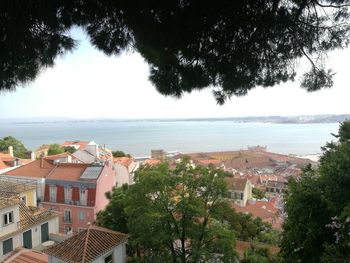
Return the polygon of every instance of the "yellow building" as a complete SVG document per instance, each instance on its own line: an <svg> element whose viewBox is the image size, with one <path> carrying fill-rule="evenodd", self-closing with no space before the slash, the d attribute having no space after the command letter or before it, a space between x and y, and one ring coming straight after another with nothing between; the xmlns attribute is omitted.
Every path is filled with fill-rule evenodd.
<svg viewBox="0 0 350 263"><path fill-rule="evenodd" d="M36 207L37 205L37 199L36 190L37 186L35 181L31 180L26 180L7 178L0 177L0 193L1 195L5 195L18 196L23 203L27 206L31 207Z"/></svg>

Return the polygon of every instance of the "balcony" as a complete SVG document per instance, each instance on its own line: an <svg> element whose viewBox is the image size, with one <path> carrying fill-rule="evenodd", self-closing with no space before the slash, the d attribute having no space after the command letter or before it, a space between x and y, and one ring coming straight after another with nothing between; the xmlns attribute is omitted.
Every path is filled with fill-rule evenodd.
<svg viewBox="0 0 350 263"><path fill-rule="evenodd" d="M95 206L95 201L87 201L83 202L76 200L61 199L57 199L54 201L50 200L50 198L45 197L44 200L44 202L63 204L79 206L87 206L91 207Z"/></svg>
<svg viewBox="0 0 350 263"><path fill-rule="evenodd" d="M69 217L64 216L63 218L63 222L66 223L71 224L72 223L72 219L73 218Z"/></svg>

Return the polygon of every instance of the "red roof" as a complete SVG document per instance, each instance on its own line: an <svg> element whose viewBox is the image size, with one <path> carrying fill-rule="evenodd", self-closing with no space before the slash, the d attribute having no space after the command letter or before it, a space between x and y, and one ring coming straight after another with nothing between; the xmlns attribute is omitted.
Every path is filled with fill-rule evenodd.
<svg viewBox="0 0 350 263"><path fill-rule="evenodd" d="M89 141L67 141L63 142L62 146L64 147L71 146L76 147L76 149L80 149L81 150L85 148L86 148L86 147L89 143Z"/></svg>
<svg viewBox="0 0 350 263"><path fill-rule="evenodd" d="M117 246L126 242L127 242L128 236L125 234L107 229L95 226L91 226L86 229L56 245L53 246L44 251L46 253L65 262L91 262Z"/></svg>
<svg viewBox="0 0 350 263"><path fill-rule="evenodd" d="M65 158L70 156L72 159L73 160L79 160L78 158L68 152L66 152L62 153L53 155L51 155L44 157L46 160L56 160L60 158Z"/></svg>
<svg viewBox="0 0 350 263"><path fill-rule="evenodd" d="M44 254L43 253L29 250L27 249L21 248L19 249L15 249L10 255L5 258L5 262L14 263L48 263L48 255Z"/></svg>
<svg viewBox="0 0 350 263"><path fill-rule="evenodd" d="M128 166L133 162L133 158L127 157L115 157L117 158L113 158L114 162L115 163L120 164L126 167L130 167Z"/></svg>
<svg viewBox="0 0 350 263"><path fill-rule="evenodd" d="M55 166L51 160L46 160L42 158L31 162L27 164L14 169L5 173L7 175L19 176L30 177L34 177L43 178L47 177Z"/></svg>
<svg viewBox="0 0 350 263"><path fill-rule="evenodd" d="M150 166L155 165L162 163L161 162L161 161L156 159L148 159L144 161L143 164L146 165L152 165Z"/></svg>
<svg viewBox="0 0 350 263"><path fill-rule="evenodd" d="M272 224L273 227L278 229L280 228L282 223L282 219L278 217L278 215L279 209L274 206L274 202L256 201L256 203L254 204L249 204L249 201L245 207L242 207L233 203L232 202L232 206L235 210L237 212L245 214L250 214L254 217L259 217L264 221Z"/></svg>
<svg viewBox="0 0 350 263"><path fill-rule="evenodd" d="M75 181L79 180L81 176L84 172L86 168L90 166L90 164L86 164L68 163L61 163L57 164L56 168L52 170L53 171L49 174L48 179L54 179L70 181Z"/></svg>

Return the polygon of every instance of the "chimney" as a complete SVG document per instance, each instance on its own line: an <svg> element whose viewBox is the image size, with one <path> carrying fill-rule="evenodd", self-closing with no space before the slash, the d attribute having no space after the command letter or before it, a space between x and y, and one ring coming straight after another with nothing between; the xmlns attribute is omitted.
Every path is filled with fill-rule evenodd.
<svg viewBox="0 0 350 263"><path fill-rule="evenodd" d="M41 159L40 162L41 160L40 167L41 168L45 168L43 167L44 165L44 161L43 163L44 159L42 156Z"/></svg>
<svg viewBox="0 0 350 263"><path fill-rule="evenodd" d="M8 152L10 156L14 157L13 150L13 146L9 146L8 148Z"/></svg>
<svg viewBox="0 0 350 263"><path fill-rule="evenodd" d="M31 160L35 160L35 154L32 150L31 155Z"/></svg>

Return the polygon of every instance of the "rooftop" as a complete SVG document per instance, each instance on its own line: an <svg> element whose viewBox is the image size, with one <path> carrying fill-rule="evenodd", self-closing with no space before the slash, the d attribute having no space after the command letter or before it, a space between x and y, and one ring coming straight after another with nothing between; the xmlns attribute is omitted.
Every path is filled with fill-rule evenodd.
<svg viewBox="0 0 350 263"><path fill-rule="evenodd" d="M244 191L245 188L248 180L245 178L226 177L225 177L225 179L228 185L228 188L231 189L239 191Z"/></svg>
<svg viewBox="0 0 350 263"><path fill-rule="evenodd" d="M46 178L50 173L55 166L51 160L47 160L43 158L34 161L27 164L14 169L5 173L6 175L19 176L29 177L42 178Z"/></svg>
<svg viewBox="0 0 350 263"><path fill-rule="evenodd" d="M94 261L95 259L119 245L127 241L128 235L118 232L95 226L91 226L86 229L58 244L51 247L44 251L44 253L59 259L66 262L73 263L78 262L85 263Z"/></svg>

